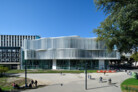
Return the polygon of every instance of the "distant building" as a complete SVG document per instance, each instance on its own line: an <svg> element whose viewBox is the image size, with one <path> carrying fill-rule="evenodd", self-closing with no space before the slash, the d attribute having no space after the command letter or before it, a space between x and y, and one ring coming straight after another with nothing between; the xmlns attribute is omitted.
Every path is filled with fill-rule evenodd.
<svg viewBox="0 0 138 92"><path fill-rule="evenodd" d="M21 47L23 44L23 40L26 39L33 40L31 39L36 39L40 38L39 36L27 35L0 35L0 65L3 65L9 67L11 69L20 69L21 55Z"/></svg>
<svg viewBox="0 0 138 92"><path fill-rule="evenodd" d="M24 69L25 67L25 63L26 61L27 68L30 69L67 69L71 70L78 69L84 69L84 68L86 61L88 65L88 69L106 69L108 68L109 60L115 60L120 59L120 54L116 51L118 50L113 50L110 54L107 50L104 42L102 41L97 42L96 39L97 38L82 38L78 36L68 36L66 37L54 37L44 38L29 40L24 40L23 51L23 59L21 64L21 68Z"/></svg>

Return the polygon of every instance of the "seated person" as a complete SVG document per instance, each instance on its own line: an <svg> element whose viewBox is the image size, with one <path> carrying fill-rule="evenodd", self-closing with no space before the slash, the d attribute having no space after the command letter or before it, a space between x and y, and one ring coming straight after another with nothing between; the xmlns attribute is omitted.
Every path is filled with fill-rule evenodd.
<svg viewBox="0 0 138 92"><path fill-rule="evenodd" d="M15 84L15 88L17 89L21 89L20 88L18 84Z"/></svg>
<svg viewBox="0 0 138 92"><path fill-rule="evenodd" d="M32 88L32 83L30 83L29 86L29 88Z"/></svg>

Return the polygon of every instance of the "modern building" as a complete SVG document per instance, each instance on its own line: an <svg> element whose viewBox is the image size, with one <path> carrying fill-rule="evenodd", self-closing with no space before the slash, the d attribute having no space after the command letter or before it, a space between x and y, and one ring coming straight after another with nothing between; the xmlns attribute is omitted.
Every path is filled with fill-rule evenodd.
<svg viewBox="0 0 138 92"><path fill-rule="evenodd" d="M21 55L21 49L23 42L24 39L29 39L29 40L33 39L37 39L41 37L38 36L26 35L0 35L0 65L3 65L9 67L11 69L20 69Z"/></svg>
<svg viewBox="0 0 138 92"><path fill-rule="evenodd" d="M109 60L114 60L120 59L120 54L115 50L109 53L106 48L104 41L100 41L98 42L97 43L96 38L82 38L78 36L68 36L66 37L56 37L44 38L29 40L24 40L23 51L23 59L21 64L21 68L24 69L25 67L25 62L28 69L67 69L71 70L78 69L84 69L85 64L87 61L88 69L107 69L108 67Z"/></svg>

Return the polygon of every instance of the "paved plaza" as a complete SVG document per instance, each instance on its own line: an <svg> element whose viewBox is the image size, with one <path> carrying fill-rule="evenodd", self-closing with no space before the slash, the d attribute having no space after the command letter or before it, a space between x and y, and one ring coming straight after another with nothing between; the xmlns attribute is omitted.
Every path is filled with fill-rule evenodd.
<svg viewBox="0 0 138 92"><path fill-rule="evenodd" d="M28 74L28 78L35 79L33 80L38 80L39 84L46 84L47 86L41 88L29 90L23 91L26 92L121 92L120 85L122 81L130 77L129 75L128 75L124 72L118 72L116 73L106 73L105 75L102 73L90 73L88 74L92 76L92 79L88 79L88 88L89 89L85 90L85 75L84 73L78 74L71 74L67 73L60 75L62 74L56 73L47 74L42 73L38 74ZM99 83L99 78L100 76L103 77L103 82L101 83ZM112 79L112 83L110 86L108 83L108 79L110 78ZM20 77L24 77L24 74L19 74ZM62 86L60 85L63 84Z"/></svg>

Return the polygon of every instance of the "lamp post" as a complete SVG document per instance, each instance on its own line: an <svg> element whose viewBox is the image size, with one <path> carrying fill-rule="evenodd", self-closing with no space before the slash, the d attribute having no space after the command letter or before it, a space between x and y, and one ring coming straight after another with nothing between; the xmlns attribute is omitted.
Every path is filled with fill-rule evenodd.
<svg viewBox="0 0 138 92"><path fill-rule="evenodd" d="M25 87L27 87L27 71L26 60L25 63Z"/></svg>
<svg viewBox="0 0 138 92"><path fill-rule="evenodd" d="M87 90L87 61L85 64L85 90Z"/></svg>

